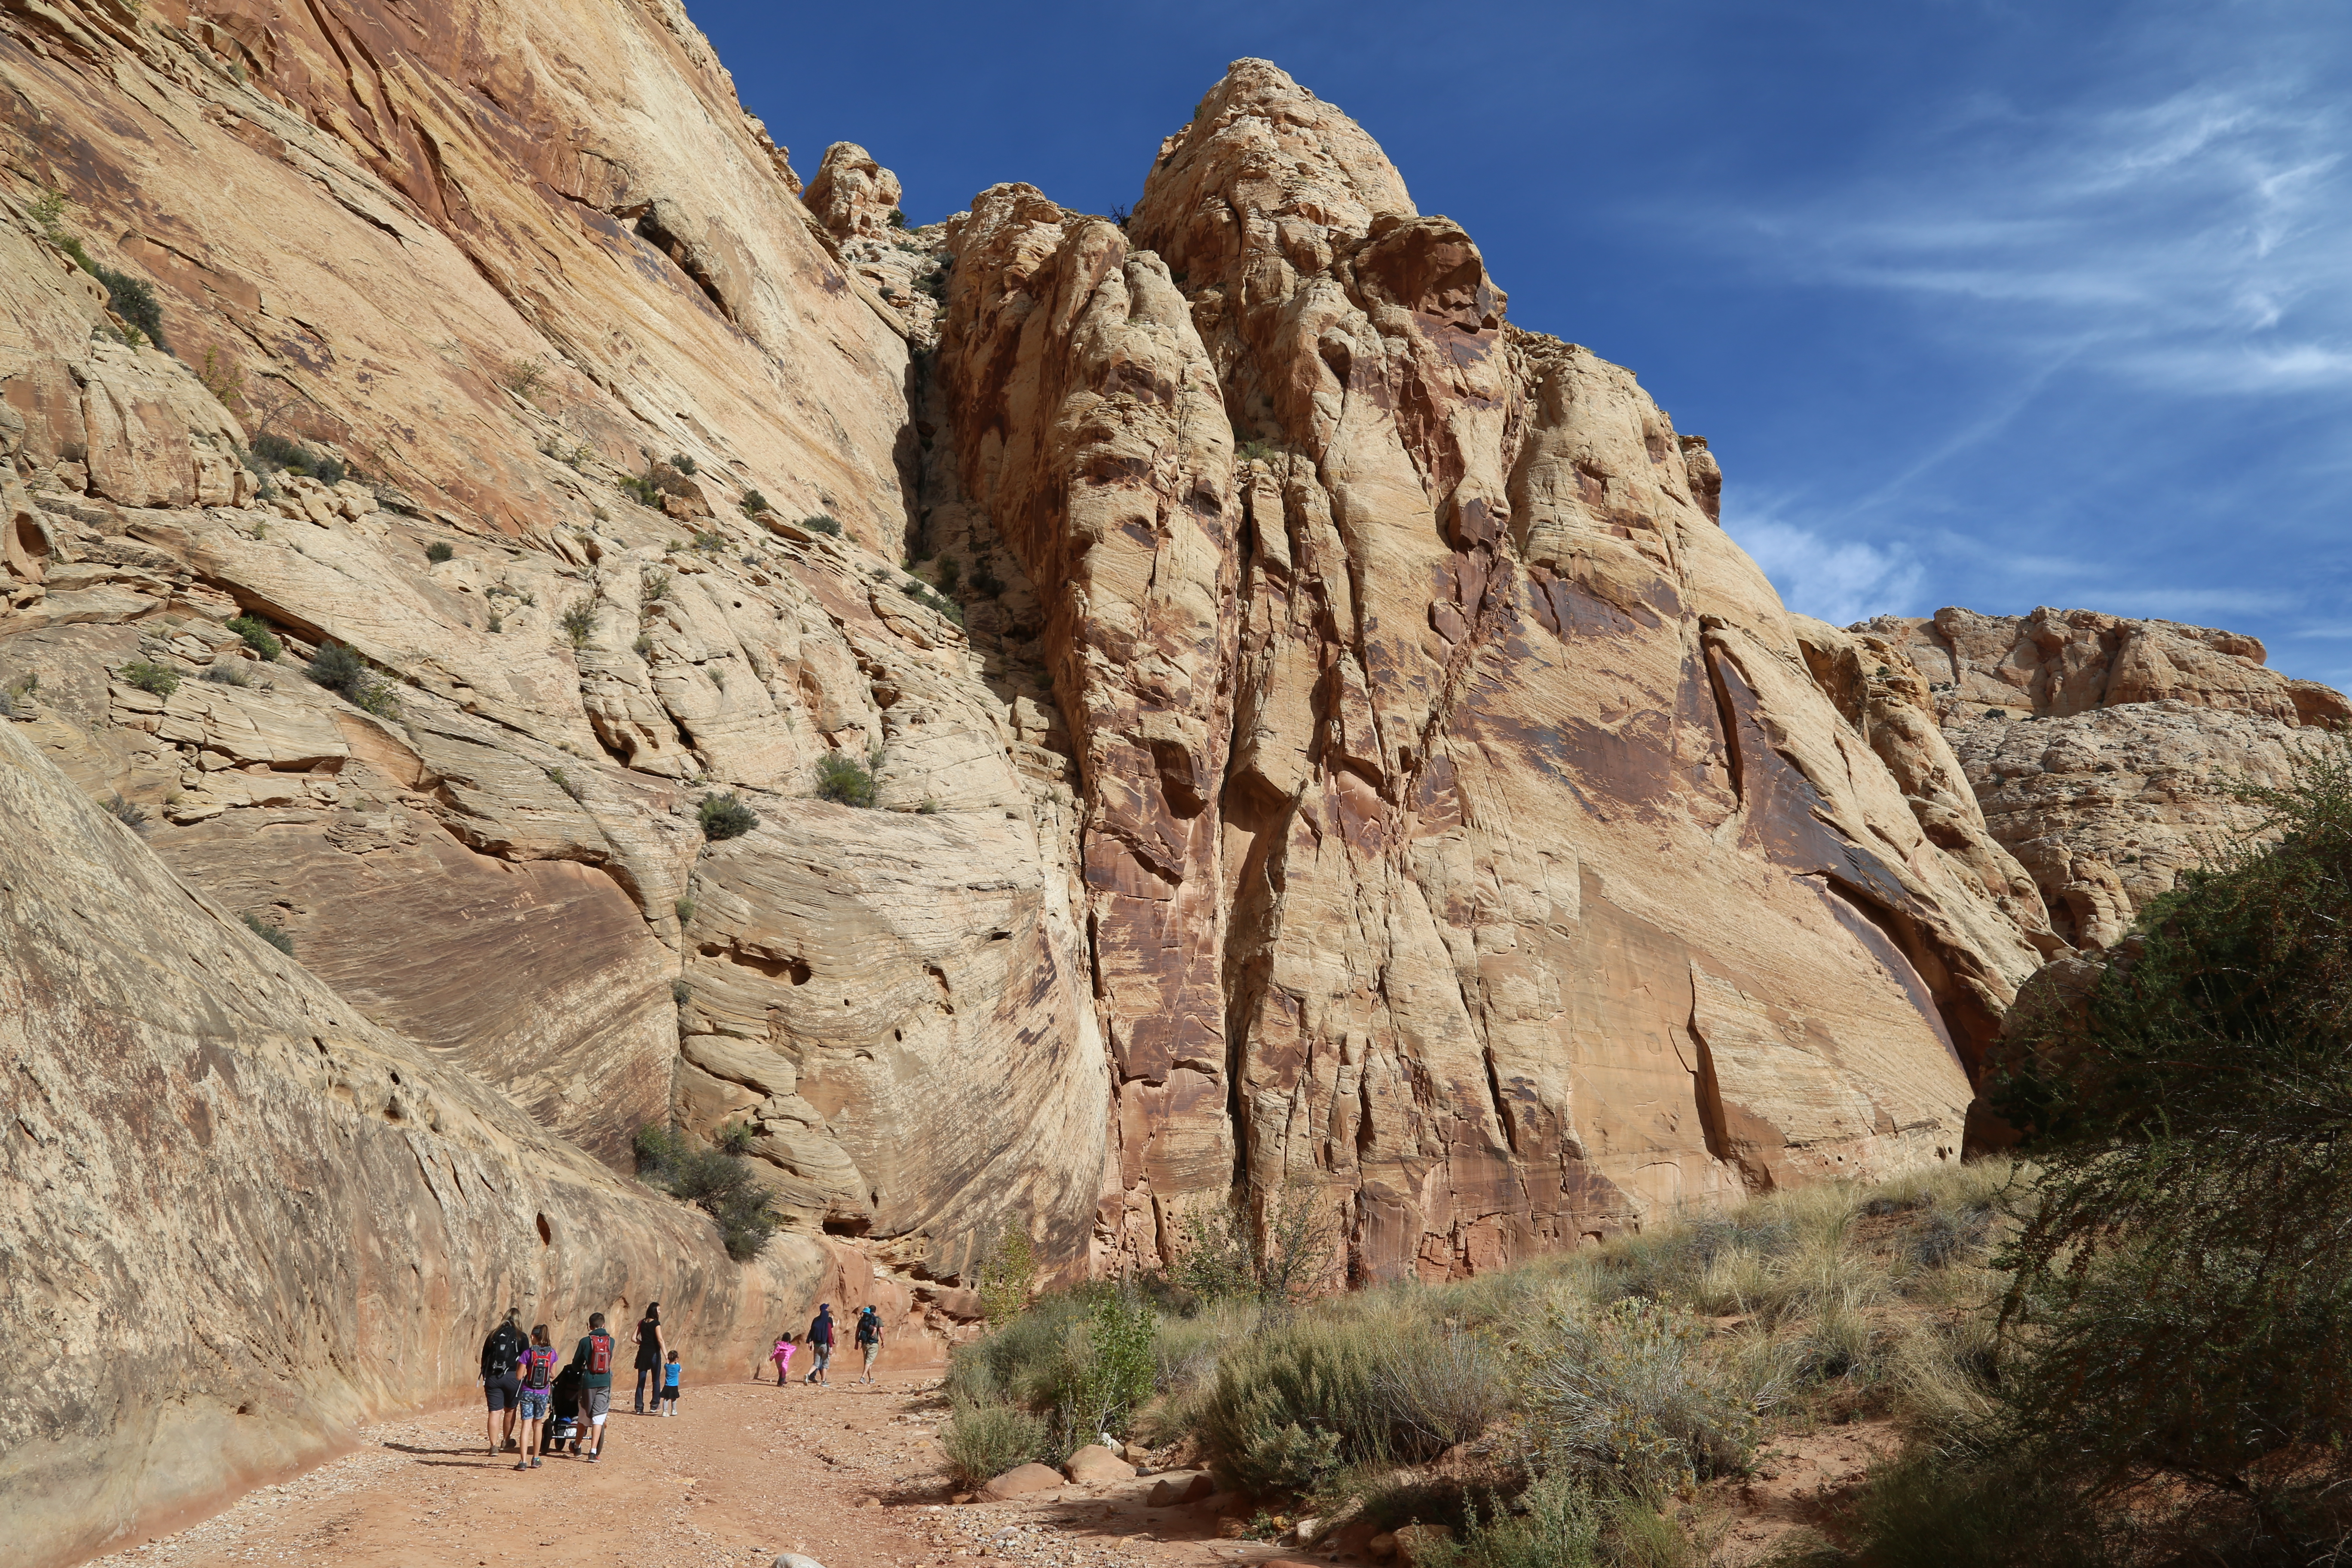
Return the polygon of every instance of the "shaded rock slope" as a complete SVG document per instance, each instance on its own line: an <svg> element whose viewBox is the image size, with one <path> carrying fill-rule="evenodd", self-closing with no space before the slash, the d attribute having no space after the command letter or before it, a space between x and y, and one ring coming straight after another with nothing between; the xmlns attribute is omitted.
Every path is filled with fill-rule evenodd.
<svg viewBox="0 0 2352 1568"><path fill-rule="evenodd" d="M686 1302L727 1355L823 1290L886 1303L908 1332L953 1333L984 1247L1013 1223L1067 1272L1158 1263L1186 1206L1313 1190L1345 1234L1334 1279L1445 1279L1776 1185L1958 1157L1977 1062L2021 982L2068 943L2103 941L2228 813L2203 771L2273 764L2342 699L2277 677L2225 634L2057 612L1833 627L1791 615L1717 523L1722 473L1619 366L1516 326L1470 236L1419 208L1357 125L1264 61L1239 61L1158 153L1124 225L1003 184L941 225L898 227L896 177L851 142L829 149L806 191L674 0L473 0L423 9L352 0L0 0L0 311L1 830L10 1250L0 1324L57 1363L5 1443L8 1490L46 1487L37 1561L312 1455L352 1418L461 1390L483 1306L514 1290L551 1321L620 1300ZM725 1263L708 1222L625 1179L635 1130L669 1119L700 1137L739 1124L788 1228L749 1269ZM757 824L713 841L698 813L730 795ZM331 643L366 666L331 689L303 671ZM159 1413L118 1380L187 1394Z"/></svg>

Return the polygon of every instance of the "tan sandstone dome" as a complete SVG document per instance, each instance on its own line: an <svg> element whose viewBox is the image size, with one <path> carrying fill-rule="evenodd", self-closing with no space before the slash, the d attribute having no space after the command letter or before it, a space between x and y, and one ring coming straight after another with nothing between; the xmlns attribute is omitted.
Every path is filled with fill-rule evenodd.
<svg viewBox="0 0 2352 1568"><path fill-rule="evenodd" d="M1163 1263L1186 1206L1311 1191L1346 1236L1330 1282L1452 1278L1775 1186L1959 1157L1979 1053L2044 957L2111 936L2228 817L2209 773L2284 766L2301 728L2347 711L2338 695L2268 672L2250 638L2068 612L1832 627L1791 614L1717 522L1722 471L1619 366L1515 326L1471 237L1417 205L1355 122L1264 61L1240 60L1158 153L1125 226L1003 184L940 226L896 229L897 177L841 142L805 192L676 0L467 0L437 6L46 0L0 5L0 83L13 95L0 220L0 1038L11 1059L0 1333L47 1352L0 1422L20 1558L51 1563L331 1450L358 1419L453 1397L498 1305L560 1322L659 1298L742 1363L814 1297L884 1305L899 1344L969 1324L976 1264L1010 1223L1065 1275ZM787 1226L752 1265L730 1263L709 1219L627 1179L637 1130L673 1121L698 1140L735 1127ZM166 348L136 333L68 246L154 289ZM367 666L332 690L304 673L331 643ZM731 795L757 824L711 840L698 814ZM367 1332L393 1342L356 1368L322 1352ZM130 1386L190 1391L167 1419Z"/></svg>

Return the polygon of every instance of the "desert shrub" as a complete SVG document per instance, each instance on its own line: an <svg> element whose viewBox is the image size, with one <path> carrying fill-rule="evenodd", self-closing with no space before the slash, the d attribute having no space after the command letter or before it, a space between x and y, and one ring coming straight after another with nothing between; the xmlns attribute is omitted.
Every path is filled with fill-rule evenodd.
<svg viewBox="0 0 2352 1568"><path fill-rule="evenodd" d="M659 509L662 498L660 489L650 477L622 473L615 480L616 486L640 505L653 509Z"/></svg>
<svg viewBox="0 0 2352 1568"><path fill-rule="evenodd" d="M681 896L674 901L674 910L677 917L682 923L690 923L694 919L698 906L695 900L689 897Z"/></svg>
<svg viewBox="0 0 2352 1568"><path fill-rule="evenodd" d="M666 597L671 590L673 582L672 574L661 570L647 573L644 580L643 595L647 602L657 601Z"/></svg>
<svg viewBox="0 0 2352 1568"><path fill-rule="evenodd" d="M119 821L135 829L142 827L150 820L144 809L116 792L106 803L105 809Z"/></svg>
<svg viewBox="0 0 2352 1568"><path fill-rule="evenodd" d="M541 360L534 357L508 359L500 367L496 378L500 385L520 397L529 400L545 381L547 367Z"/></svg>
<svg viewBox="0 0 2352 1568"><path fill-rule="evenodd" d="M1330 1275L1338 1240L1337 1223L1319 1190L1310 1182L1290 1182L1270 1202L1262 1225L1254 1220L1239 1194L1223 1205L1193 1207L1180 1217L1175 1262L1168 1273L1171 1282L1205 1301L1248 1295L1281 1310L1295 1307L1308 1299Z"/></svg>
<svg viewBox="0 0 2352 1568"><path fill-rule="evenodd" d="M491 613L487 619L486 626L488 632L494 634L503 633L503 616L496 613Z"/></svg>
<svg viewBox="0 0 2352 1568"><path fill-rule="evenodd" d="M1494 1345L1479 1335L1439 1327L1404 1338L1377 1373L1375 1386L1400 1449L1433 1455L1477 1437L1507 1412L1511 1396L1503 1362Z"/></svg>
<svg viewBox="0 0 2352 1568"><path fill-rule="evenodd" d="M243 923L257 936L282 953L291 957L294 952L294 943L289 934L278 926L263 920L250 912L244 912L240 917Z"/></svg>
<svg viewBox="0 0 2352 1568"><path fill-rule="evenodd" d="M670 466L679 473L688 476L694 475L698 470L697 463L691 457L682 454L674 454L669 460Z"/></svg>
<svg viewBox="0 0 2352 1568"><path fill-rule="evenodd" d="M2151 1469L2216 1495L2285 1493L2322 1472L2340 1486L2352 1468L2340 1437L2352 1425L2352 1256L2334 1241L2352 1222L2352 1054L2345 1050L2352 980L2352 737L2340 732L2313 745L2286 787L2239 792L2262 816L2255 833L2146 910L2121 963L2053 973L2021 1003L1992 1069L1994 1100L2041 1165L2017 1238L1995 1261L2016 1271L2002 1311L2011 1348L2001 1379L2011 1441L2096 1488Z"/></svg>
<svg viewBox="0 0 2352 1568"><path fill-rule="evenodd" d="M398 711L390 685L380 679L356 651L344 645L331 641L323 643L306 668L306 676L315 683L334 691L357 707L379 717L390 717Z"/></svg>
<svg viewBox="0 0 2352 1568"><path fill-rule="evenodd" d="M679 1130L649 1123L638 1131L634 1143L640 1179L656 1189L699 1206L716 1221L730 1258L741 1262L756 1255L781 1224L743 1152L750 1139L739 1140L735 1150L698 1147Z"/></svg>
<svg viewBox="0 0 2352 1568"><path fill-rule="evenodd" d="M759 824L759 816L733 792L706 795L698 806L698 821L708 840L718 841L737 837L748 833Z"/></svg>
<svg viewBox="0 0 2352 1568"><path fill-rule="evenodd" d="M454 556L454 546L447 542L436 542L429 546L425 553L428 562L436 564L450 561Z"/></svg>
<svg viewBox="0 0 2352 1568"><path fill-rule="evenodd" d="M739 508L749 517L756 518L771 510L770 503L758 489L749 489L739 499Z"/></svg>
<svg viewBox="0 0 2352 1568"><path fill-rule="evenodd" d="M1599 1310L1581 1302L1559 1303L1547 1314L1542 1346L1523 1374L1521 1397L1533 1448L1546 1468L1570 1474L1615 1476L1644 1494L1671 1492L1688 1483L1742 1469L1761 1431L1760 1411L1773 1401L1776 1390L1746 1386L1731 1369L1704 1353L1705 1327L1685 1312L1642 1298L1628 1298Z"/></svg>
<svg viewBox="0 0 2352 1568"><path fill-rule="evenodd" d="M938 561L937 573L940 589L951 593L959 583L961 573L960 563L955 557L942 555Z"/></svg>
<svg viewBox="0 0 2352 1568"><path fill-rule="evenodd" d="M232 362L221 359L215 349L206 348L202 366L196 373L198 380L214 397L225 405L242 398L246 384L246 377L243 369Z"/></svg>
<svg viewBox="0 0 2352 1568"><path fill-rule="evenodd" d="M1244 1489L1263 1493L1305 1492L1341 1468L1393 1458L1381 1381L1384 1349L1375 1339L1347 1325L1308 1319L1264 1328L1255 1341L1228 1349L1202 1409L1200 1436L1221 1479Z"/></svg>
<svg viewBox="0 0 2352 1568"><path fill-rule="evenodd" d="M948 1467L955 1480L967 1487L977 1487L996 1476L1046 1455L1049 1438L1043 1421L1018 1406L999 1403L956 1403L942 1437Z"/></svg>
<svg viewBox="0 0 2352 1568"><path fill-rule="evenodd" d="M847 753L835 752L821 756L816 763L818 798L855 807L870 808L877 805L877 788L873 770Z"/></svg>
<svg viewBox="0 0 2352 1568"><path fill-rule="evenodd" d="M1915 1449L1897 1462L1874 1470L1843 1531L1843 1545L1820 1541L1787 1546L1774 1560L1775 1568L2120 1568L2132 1558L2125 1537L2132 1527L2119 1516L2103 1521L2082 1498L2042 1468L2009 1458L1965 1462L1930 1449ZM2219 1565L2235 1559L2180 1559Z"/></svg>
<svg viewBox="0 0 2352 1568"><path fill-rule="evenodd" d="M632 651L641 658L650 658L654 651L654 645L649 636L641 634L632 643Z"/></svg>
<svg viewBox="0 0 2352 1568"><path fill-rule="evenodd" d="M591 600L583 599L570 605L561 615L559 623L572 647L577 648L585 647L594 627L594 607Z"/></svg>
<svg viewBox="0 0 2352 1568"><path fill-rule="evenodd" d="M1036 1284L1037 1266L1034 1248L1027 1231L1014 1219L1008 1217L1004 1228L980 1266L978 1286L984 1318L993 1328L1001 1328L1024 1312Z"/></svg>
<svg viewBox="0 0 2352 1568"><path fill-rule="evenodd" d="M252 684L249 677L237 668L238 660L221 660L209 665L200 674L200 679L207 682L247 689Z"/></svg>
<svg viewBox="0 0 2352 1568"><path fill-rule="evenodd" d="M331 486L341 483L348 476L347 467L341 460L330 455L321 455L312 459L311 475L322 484Z"/></svg>
<svg viewBox="0 0 2352 1568"><path fill-rule="evenodd" d="M803 519L803 526L814 532L831 536L839 536L842 532L842 526L838 521L828 514L819 513Z"/></svg>
<svg viewBox="0 0 2352 1568"><path fill-rule="evenodd" d="M168 697L175 691L182 679L179 673L169 667L147 660L134 660L122 667L119 673L124 683L141 690L158 696Z"/></svg>
<svg viewBox="0 0 2352 1568"><path fill-rule="evenodd" d="M726 542L722 534L714 531L700 531L695 534L693 543L696 550L707 552L714 552L724 549Z"/></svg>
<svg viewBox="0 0 2352 1568"><path fill-rule="evenodd" d="M1475 1499L1468 1500L1460 1539L1442 1542L1416 1553L1416 1568L1696 1568L1706 1559L1677 1522L1664 1517L1642 1500L1599 1493L1571 1476L1541 1477L1526 1489L1508 1510L1490 1499L1483 1511Z"/></svg>
<svg viewBox="0 0 2352 1568"><path fill-rule="evenodd" d="M575 802L583 798L583 785L561 767L548 767L546 771L547 777Z"/></svg>

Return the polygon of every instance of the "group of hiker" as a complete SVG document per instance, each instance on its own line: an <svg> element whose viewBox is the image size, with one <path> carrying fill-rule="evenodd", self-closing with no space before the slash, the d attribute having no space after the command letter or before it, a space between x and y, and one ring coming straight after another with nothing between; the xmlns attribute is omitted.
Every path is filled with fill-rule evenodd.
<svg viewBox="0 0 2352 1568"><path fill-rule="evenodd" d="M502 1451L516 1453L515 1470L540 1468L541 1454L567 1451L592 1463L600 1462L609 1415L618 1346L602 1312L593 1313L569 1360L562 1363L546 1323L522 1332L520 1307L510 1307L482 1346L481 1378L488 1400L485 1438L493 1459ZM649 1304L630 1333L635 1374L635 1414L676 1416L683 1373L678 1351L665 1345L658 1302ZM812 1361L803 1383L829 1387L827 1373L836 1335L830 1303L822 1303L805 1335ZM860 1310L852 1335L864 1358L862 1383L872 1384L874 1363L883 1345L883 1321L876 1306ZM780 1389L786 1384L796 1342L788 1332L777 1339L772 1356Z"/></svg>
<svg viewBox="0 0 2352 1568"><path fill-rule="evenodd" d="M568 1362L561 1364L547 1324L536 1325L526 1338L520 1328L520 1309L512 1306L483 1344L480 1373L488 1402L486 1440L492 1458L503 1449L517 1454L516 1470L539 1468L542 1454L567 1450L593 1463L600 1462L610 1409L617 1347L603 1312L593 1313ZM650 1304L629 1335L635 1346L635 1414L676 1415L683 1368L677 1350L664 1348L658 1302Z"/></svg>
<svg viewBox="0 0 2352 1568"><path fill-rule="evenodd" d="M822 1387L829 1386L828 1368L835 1341L835 1328L829 1303L822 1303L805 1335L812 1363L802 1382ZM870 1304L861 1309L854 1328L854 1342L863 1354L862 1383L871 1384L874 1363L883 1345L883 1323L877 1308ZM776 1340L770 1358L776 1370L776 1385L781 1389L788 1383L790 1364L798 1346L788 1332Z"/></svg>

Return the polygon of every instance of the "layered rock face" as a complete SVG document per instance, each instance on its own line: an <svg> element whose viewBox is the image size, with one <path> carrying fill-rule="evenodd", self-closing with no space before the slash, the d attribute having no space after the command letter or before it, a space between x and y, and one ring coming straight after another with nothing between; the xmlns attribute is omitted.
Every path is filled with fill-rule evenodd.
<svg viewBox="0 0 2352 1568"><path fill-rule="evenodd" d="M2254 816L2234 793L2242 785L2282 785L2318 730L2352 721L2352 702L2332 689L2268 669L2260 640L2239 634L2158 620L2135 620L2081 610L2039 609L2028 617L1999 617L1948 607L1930 618L1883 617L1851 629L1873 658L1913 689L1915 704L1937 713L1993 836L2033 876L2059 934L2077 947L2103 948L2119 940L2149 900L2171 889L2179 872L2206 862L2253 825Z"/></svg>
<svg viewBox="0 0 2352 1568"><path fill-rule="evenodd" d="M19 1370L20 1394L0 1416L0 1495L6 1496L11 1563L65 1562L163 1514L332 1453L355 1422L381 1409L472 1394L481 1338L505 1302L573 1333L588 1312L659 1299L715 1366L751 1366L782 1307L821 1289L870 1287L821 1240L784 1237L750 1267L729 1261L706 1219L621 1179L448 1063L389 1032L164 869L134 832L88 801L33 746L26 725L0 725L0 1049L8 1063L7 1131L1 1140L0 1332L38 1351Z"/></svg>
<svg viewBox="0 0 2352 1568"><path fill-rule="evenodd" d="M1009 552L1042 595L1030 644L1052 674L1084 780L1082 863L1097 1004L1117 1074L1117 1166L1096 1235L1106 1257L1155 1258L1172 1206L1223 1194L1238 1166L1254 1195L1305 1181L1334 1194L1357 1278L1444 1277L1771 1184L1957 1155L1973 1055L2038 957L2039 901L1959 793L1897 777L1813 680L1801 629L1711 515L1720 475L1621 369L1503 321L1504 297L1459 227L1416 213L1395 170L1354 123L1264 62L1241 61L1164 147L1126 229L1013 185L984 192L948 232L955 264L940 368L950 432L932 458L955 481L926 520L929 542L986 561Z"/></svg>
<svg viewBox="0 0 2352 1568"><path fill-rule="evenodd" d="M2085 925L2043 849L2093 832L2017 828L1975 735L2185 712L2278 728L2335 710L2207 634L2084 632L2105 654L1940 654L1912 622L1839 630L1790 615L1717 523L1722 473L1620 367L1514 326L1470 237L1416 210L1396 169L1348 118L1262 61L1240 61L1160 153L1125 227L1002 184L943 226L893 227L897 180L852 142L834 145L806 195L673 0L476 0L453 7L0 0L0 75L20 103L0 191L0 784L24 802L0 826L11 1049L38 1069L5 1158L14 1201L10 1249L78 1260L104 1289L11 1274L0 1325L74 1347L34 1403L74 1410L65 1436L11 1434L12 1477L129 1479L53 1509L37 1559L315 1452L352 1418L460 1389L484 1305L520 1289L551 1316L657 1295L729 1348L816 1291L887 1304L908 1341L970 1318L973 1266L1009 1222L1066 1273L1165 1261L1186 1206L1310 1189L1345 1231L1333 1279L1446 1279L1771 1186L1958 1157L1976 1059L2021 979ZM637 1128L670 1120L698 1139L738 1126L789 1230L751 1270L724 1263L707 1220L621 1179ZM167 1433L108 1379L106 1337L155 1298L197 1302L235 1373L133 1360L132 1374L208 1390ZM72 248L155 289L167 349L145 342ZM2033 725L1960 717L2049 689L2077 706ZM361 1341L394 1322L392 1352L322 1362L315 1343ZM331 644L365 665L330 688L304 671ZM756 824L714 840L698 817L732 798ZM286 934L292 962L247 935L241 916Z"/></svg>

